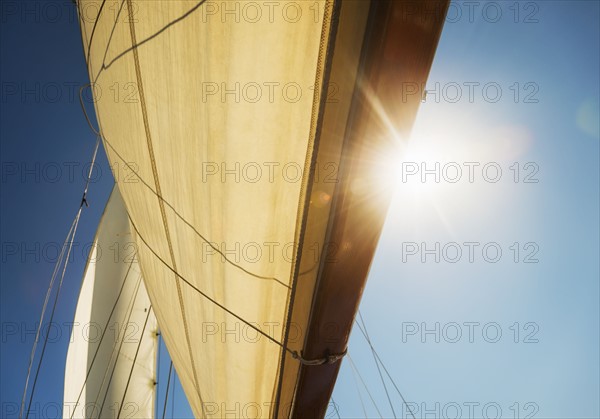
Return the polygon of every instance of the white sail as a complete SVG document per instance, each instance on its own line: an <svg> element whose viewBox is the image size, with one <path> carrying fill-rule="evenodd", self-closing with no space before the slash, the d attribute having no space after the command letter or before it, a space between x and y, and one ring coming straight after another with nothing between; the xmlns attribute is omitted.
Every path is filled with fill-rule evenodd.
<svg viewBox="0 0 600 419"><path fill-rule="evenodd" d="M142 279L135 248L125 207L118 190L115 186L100 222L85 272L76 311L67 357L64 387L63 418L150 418L154 416L157 339L157 323Z"/></svg>
<svg viewBox="0 0 600 419"><path fill-rule="evenodd" d="M289 410L298 376L299 362L282 348L289 330L287 348L299 352L303 346L320 260L328 251L325 239L346 124L353 95L369 1L343 2L331 74L335 79L328 93L326 110L321 93L326 73L326 58L332 54L331 32L334 1L325 0L280 2L80 0L78 4L86 56L104 145L135 230L141 270L167 346L195 417L272 417ZM319 167L313 157L319 115L324 115ZM290 324L292 302L297 322ZM291 289L301 281L303 288L294 294ZM300 261L298 249L302 247L305 257ZM306 222L306 206L313 212ZM311 171L318 171L310 184Z"/></svg>

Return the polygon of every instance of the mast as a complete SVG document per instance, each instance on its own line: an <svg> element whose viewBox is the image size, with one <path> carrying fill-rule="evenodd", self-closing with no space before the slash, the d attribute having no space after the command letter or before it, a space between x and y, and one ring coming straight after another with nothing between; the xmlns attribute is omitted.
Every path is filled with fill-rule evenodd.
<svg viewBox="0 0 600 419"><path fill-rule="evenodd" d="M441 33L449 2L435 0L419 2L384 0L371 2L369 7L363 2L342 2L339 25L330 77L332 84L346 88L351 51L347 47L356 42L356 31L364 24L364 37L360 40L362 47L349 113L345 127L341 127L335 107L340 104L326 104L317 161L332 161L340 139L327 132L345 132L339 155L339 180L331 193L332 209L326 220L326 233L318 273L314 279L308 280L306 275L298 281L292 323L302 324L308 319L302 347L297 347L307 359L321 358L325 354L341 354L347 350L348 341L391 198L384 162L407 140L413 125ZM280 417L324 417L340 366L340 361L321 365L301 365L297 372L293 363L282 374L298 374L294 386L287 389L293 402L291 408L279 410ZM307 237L317 237L323 230L324 217L320 208L311 205L308 215ZM308 239L301 266L310 266L311 253L308 248L315 241ZM313 182L313 195L316 200L326 186L322 180ZM360 20L363 15L369 17L364 23Z"/></svg>

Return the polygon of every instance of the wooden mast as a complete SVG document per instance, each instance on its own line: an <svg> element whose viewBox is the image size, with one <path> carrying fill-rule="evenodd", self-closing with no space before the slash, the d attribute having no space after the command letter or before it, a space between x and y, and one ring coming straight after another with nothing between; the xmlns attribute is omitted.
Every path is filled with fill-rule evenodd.
<svg viewBox="0 0 600 419"><path fill-rule="evenodd" d="M396 142L407 138L413 125L422 96L421 90L427 80L441 33L449 4L449 0L408 1L389 0L373 0L371 4L364 39L357 83L347 124L340 167L339 183L332 198L333 208L328 221L328 243L333 244L337 250L333 260L323 257L313 296L309 322L302 352L305 359L318 359L327 354L340 354L346 350L350 333L385 219L392 195L387 182L382 181L381 159L397 146ZM301 367L289 416L296 418L324 417L341 363L341 361L330 364ZM392 123L396 136L381 117L382 109ZM416 85L419 91L406 95L407 86L412 93Z"/></svg>

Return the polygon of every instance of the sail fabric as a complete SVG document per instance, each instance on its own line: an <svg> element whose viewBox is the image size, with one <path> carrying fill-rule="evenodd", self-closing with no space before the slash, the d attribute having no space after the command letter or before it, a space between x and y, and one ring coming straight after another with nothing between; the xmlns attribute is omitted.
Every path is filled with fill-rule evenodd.
<svg viewBox="0 0 600 419"><path fill-rule="evenodd" d="M342 32L349 45L336 45L340 82L321 96L332 49L333 0L265 2L227 1L189 1L79 0L78 10L98 123L113 172L132 221L141 271L168 349L195 417L272 417L290 410L299 363L282 346L301 351L322 253L329 254L325 241L330 206L359 58L368 7L368 1L347 2L352 12L341 13L354 21ZM333 140L324 146L326 161L315 162L319 122L324 114L330 118L320 137ZM309 206L320 219L310 219L312 243L305 242L306 213ZM300 310L300 322L290 324L291 309ZM294 294L297 281L304 281L306 292ZM325 102L332 108L324 113Z"/></svg>
<svg viewBox="0 0 600 419"><path fill-rule="evenodd" d="M157 339L157 323L142 277L125 207L118 189L114 188L102 217L89 257L80 292L67 356L64 387L63 418L154 418Z"/></svg>

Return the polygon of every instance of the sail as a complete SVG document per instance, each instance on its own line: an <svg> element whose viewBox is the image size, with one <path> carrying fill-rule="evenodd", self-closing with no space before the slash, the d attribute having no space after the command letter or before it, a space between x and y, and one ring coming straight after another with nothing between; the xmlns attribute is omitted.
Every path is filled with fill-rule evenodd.
<svg viewBox="0 0 600 419"><path fill-rule="evenodd" d="M90 253L81 288L68 350L65 372L63 418L114 418L118 417L141 418L154 417L157 340L157 323L141 275L126 210L118 189L114 188L103 215Z"/></svg>
<svg viewBox="0 0 600 419"><path fill-rule="evenodd" d="M369 217L358 220L331 241L333 221L345 219L334 211L341 192L354 187L354 200L338 206L338 211L355 210L368 214L378 197L371 199L365 173L375 172L377 162L341 177L343 163L352 164L353 150L376 149L391 136L369 130L354 138L352 116L361 112L356 99L371 86L361 85L361 70L365 68L363 49L370 30L402 26L396 20L408 21L411 29L387 44L374 37L383 63L410 76L412 67L422 65L424 70L401 81L424 83L442 24L432 24L418 12L380 13L382 21L369 20L373 3L391 6L402 2L340 1L328 0L261 2L239 1L190 1L78 0L77 5L97 119L106 152L132 222L143 277L166 344L195 417L286 417L293 414L300 387L311 400L301 404L315 408L314 415L321 416L332 389L387 207L385 199L375 208L373 228ZM360 268L336 276L336 286L344 295L339 299L333 294L322 300L322 271L343 257L361 262ZM411 122L421 99L418 94L401 105L403 119ZM343 314L333 323L314 313L323 305ZM320 387L303 379L307 370L319 375ZM316 332L324 349L315 350L310 339ZM352 227L372 234L364 242L358 233L352 237ZM378 91L390 91L388 84L372 85ZM425 35L432 39L424 47L420 46ZM396 48L398 40L411 48Z"/></svg>

